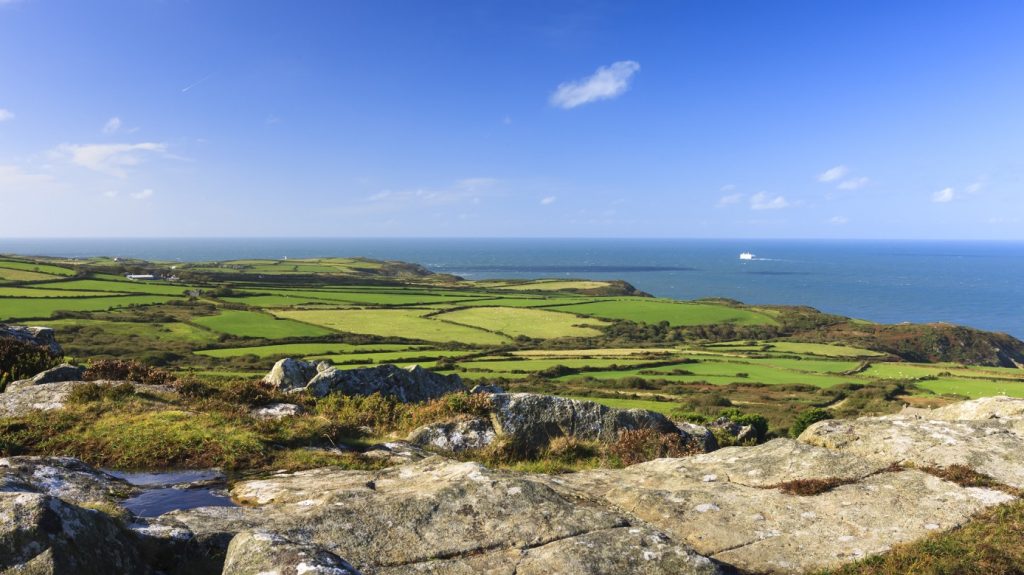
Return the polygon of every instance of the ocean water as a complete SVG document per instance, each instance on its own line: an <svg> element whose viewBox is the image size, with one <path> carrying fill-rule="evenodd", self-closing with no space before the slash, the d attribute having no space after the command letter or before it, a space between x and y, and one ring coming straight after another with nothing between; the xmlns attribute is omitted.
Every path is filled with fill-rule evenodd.
<svg viewBox="0 0 1024 575"><path fill-rule="evenodd" d="M0 239L0 253L82 257L102 255L161 260L200 261L251 258L354 256L415 262L439 272L451 273L472 279L561 277L572 278L621 279L652 295L682 299L721 296L756 304L805 304L829 312L886 323L942 321L1009 333L1024 339L1024 242L623 239L430 239L260 238L256 239ZM756 254L754 260L742 261L737 255L745 250Z"/></svg>

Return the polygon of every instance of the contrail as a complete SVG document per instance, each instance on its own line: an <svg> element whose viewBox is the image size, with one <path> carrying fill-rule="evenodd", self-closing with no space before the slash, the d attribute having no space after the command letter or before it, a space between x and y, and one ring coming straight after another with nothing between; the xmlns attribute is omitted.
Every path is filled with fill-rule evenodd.
<svg viewBox="0 0 1024 575"><path fill-rule="evenodd" d="M210 73L205 76L199 80L187 86L180 91L183 93L188 92L188 91L209 79L214 74Z"/></svg>

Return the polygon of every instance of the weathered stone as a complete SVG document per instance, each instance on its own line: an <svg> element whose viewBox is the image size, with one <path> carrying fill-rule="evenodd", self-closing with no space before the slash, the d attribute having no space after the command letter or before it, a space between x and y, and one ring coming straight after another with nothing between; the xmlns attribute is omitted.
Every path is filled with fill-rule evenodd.
<svg viewBox="0 0 1024 575"><path fill-rule="evenodd" d="M377 367L343 370L332 367L315 375L309 383L308 388L315 397L322 397L332 393L339 393L345 395L371 395L375 393L394 398L403 402L421 402L466 389L457 375L443 375L432 372L417 365L402 369L389 363Z"/></svg>
<svg viewBox="0 0 1024 575"><path fill-rule="evenodd" d="M408 436L407 441L411 444L419 447L449 452L458 452L482 448L493 442L496 437L495 432L489 420L485 419L475 418L427 425L416 429Z"/></svg>
<svg viewBox="0 0 1024 575"><path fill-rule="evenodd" d="M210 519L211 509L174 512L174 519L195 530L230 528L232 513L237 531L263 529L304 545L313 545L353 562L366 575L428 572L441 573L513 573L516 562L521 563L521 573L618 573L617 566L627 565L631 557L645 558L643 570L634 568L626 573L716 573L718 567L700 558L680 544L672 542L650 530L633 524L627 516L553 489L542 482L512 473L490 470L476 463L461 463L436 457L374 473L325 469L282 474L263 480L238 483L231 492L238 501L260 507L219 512L220 519ZM592 549L604 543L609 546L608 554Z"/></svg>
<svg viewBox="0 0 1024 575"><path fill-rule="evenodd" d="M264 377L262 381L273 388L282 391L292 391L305 388L308 383L317 373L317 366L309 362L291 358L285 358L277 361L268 374Z"/></svg>
<svg viewBox="0 0 1024 575"><path fill-rule="evenodd" d="M58 409L62 409L69 395L74 387L87 384L108 385L130 384L134 386L136 392L163 393L174 393L173 389L167 386L147 385L102 380L93 382L74 381L23 386L0 394L0 417L16 417L35 411L46 411Z"/></svg>
<svg viewBox="0 0 1024 575"><path fill-rule="evenodd" d="M398 465L422 460L432 455L432 454L419 447L403 441L398 441L372 445L362 453L363 457L374 459L381 459L386 461L391 465Z"/></svg>
<svg viewBox="0 0 1024 575"><path fill-rule="evenodd" d="M75 458L61 457L13 456L0 459L0 491L28 491L42 493L77 505L117 507L121 500L139 493L139 489L113 476L92 467Z"/></svg>
<svg viewBox="0 0 1024 575"><path fill-rule="evenodd" d="M677 426L661 414L644 410L635 409L625 410L612 408L593 402L529 393L497 394L492 396L495 426L500 435L506 436L518 443L530 446L545 446L552 438L564 436L585 440L611 442L617 439L619 431L630 429L651 428L663 433L682 433Z"/></svg>
<svg viewBox="0 0 1024 575"><path fill-rule="evenodd" d="M683 435L690 437L695 444L700 447L702 451L707 452L715 451L719 446L716 438L712 432L706 427L688 422L675 422L676 426Z"/></svg>
<svg viewBox="0 0 1024 575"><path fill-rule="evenodd" d="M287 417L293 417L304 413L304 409L300 406L295 404L281 403L273 403L262 407L255 408L250 411L251 416L258 419L281 419Z"/></svg>
<svg viewBox="0 0 1024 575"><path fill-rule="evenodd" d="M112 573L150 573L151 569L142 556L135 535L104 513L76 506L42 493L0 491L0 573L16 573L106 575Z"/></svg>
<svg viewBox="0 0 1024 575"><path fill-rule="evenodd" d="M1013 487L1024 487L1024 452L1020 449L1024 441L1024 421L1017 419L1002 419L947 421L887 416L861 418L854 420L827 420L812 425L799 436L800 441L851 454L882 465L894 463L908 463L918 466L937 466L964 465Z"/></svg>
<svg viewBox="0 0 1024 575"><path fill-rule="evenodd" d="M478 384L471 388L470 393L490 393L488 394L506 393L505 389L497 385L489 384Z"/></svg>
<svg viewBox="0 0 1024 575"><path fill-rule="evenodd" d="M44 371L29 379L16 381L9 384L7 388L8 391L30 385L34 385L72 381L80 381L85 371L84 367L76 366L68 364L63 364L56 367Z"/></svg>
<svg viewBox="0 0 1024 575"><path fill-rule="evenodd" d="M905 408L898 416L932 420L954 421L965 420L1006 419L1024 419L1024 399L1005 396L996 396L955 403L943 407L931 410L915 408Z"/></svg>
<svg viewBox="0 0 1024 575"><path fill-rule="evenodd" d="M633 515L699 553L753 573L798 573L835 567L843 563L888 550L894 544L911 541L937 531L955 528L984 508L1012 500L1012 496L993 490L961 487L918 471L870 474L871 466L859 466L851 456L829 457L822 448L809 450L785 439L760 446L732 448L690 458L657 460L621 470L599 470L551 478L552 488L599 498ZM770 487L782 481L838 476L857 482L814 496L795 496ZM808 454L812 460L808 465L786 469L786 455ZM764 457L743 452L765 450Z"/></svg>
<svg viewBox="0 0 1024 575"><path fill-rule="evenodd" d="M264 532L243 532L234 537L228 547L223 571L223 575L249 575L274 573L284 575L361 575L351 565L335 555L320 548L310 545L295 543L275 534Z"/></svg>
<svg viewBox="0 0 1024 575"><path fill-rule="evenodd" d="M62 355L63 351L56 339L54 330L47 327L39 327L17 326L5 324L0 324L0 338L12 338L16 340L46 348L54 355Z"/></svg>

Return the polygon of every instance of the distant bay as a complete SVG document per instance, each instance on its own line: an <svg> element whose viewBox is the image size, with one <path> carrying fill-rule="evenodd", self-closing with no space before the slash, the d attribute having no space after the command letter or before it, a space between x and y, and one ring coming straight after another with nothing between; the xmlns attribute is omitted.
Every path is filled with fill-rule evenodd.
<svg viewBox="0 0 1024 575"><path fill-rule="evenodd" d="M295 258L349 256L401 260L422 264L435 271L459 275L470 279L564 277L624 280L653 295L681 299L727 296L747 303L808 305L830 312L886 323L942 321L1008 333L1024 339L1024 242L786 240L599 239L410 239L286 238L148 239L0 239L0 253L78 257L103 255L170 261L202 261L253 258ZM738 255L747 250L756 256L751 260L740 260Z"/></svg>

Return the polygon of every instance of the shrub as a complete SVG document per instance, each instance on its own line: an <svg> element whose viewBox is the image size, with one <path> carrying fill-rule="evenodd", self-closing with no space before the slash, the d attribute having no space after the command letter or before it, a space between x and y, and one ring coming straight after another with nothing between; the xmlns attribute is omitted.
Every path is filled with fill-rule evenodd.
<svg viewBox="0 0 1024 575"><path fill-rule="evenodd" d="M700 449L696 446L684 442L681 435L670 433L661 433L656 430L647 428L620 431L617 441L609 447L609 454L616 457L626 466L663 457L680 457L699 453Z"/></svg>
<svg viewBox="0 0 1024 575"><path fill-rule="evenodd" d="M749 425L753 427L756 433L756 442L761 443L765 441L768 431L768 421L764 416L757 414L744 414L738 409L732 408L720 411L718 416L727 418L731 421L742 426Z"/></svg>
<svg viewBox="0 0 1024 575"><path fill-rule="evenodd" d="M807 427L817 422L825 420L832 419L831 413L824 409L818 408L811 408L800 413L795 419L793 424L789 430L789 435L794 438L798 437Z"/></svg>
<svg viewBox="0 0 1024 575"><path fill-rule="evenodd" d="M105 400L112 401L120 401L132 396L135 394L134 386L128 383L116 384L99 384L90 382L76 385L72 388L67 398L67 403L79 404L96 402Z"/></svg>
<svg viewBox="0 0 1024 575"><path fill-rule="evenodd" d="M136 383L152 385L166 385L174 382L175 378L171 373L129 360L96 360L89 363L83 378L88 381L101 380L110 380L131 381Z"/></svg>
<svg viewBox="0 0 1024 575"><path fill-rule="evenodd" d="M12 381L32 377L38 373L55 366L59 363L60 357L51 353L48 348L36 345L11 338L0 338L0 393Z"/></svg>

